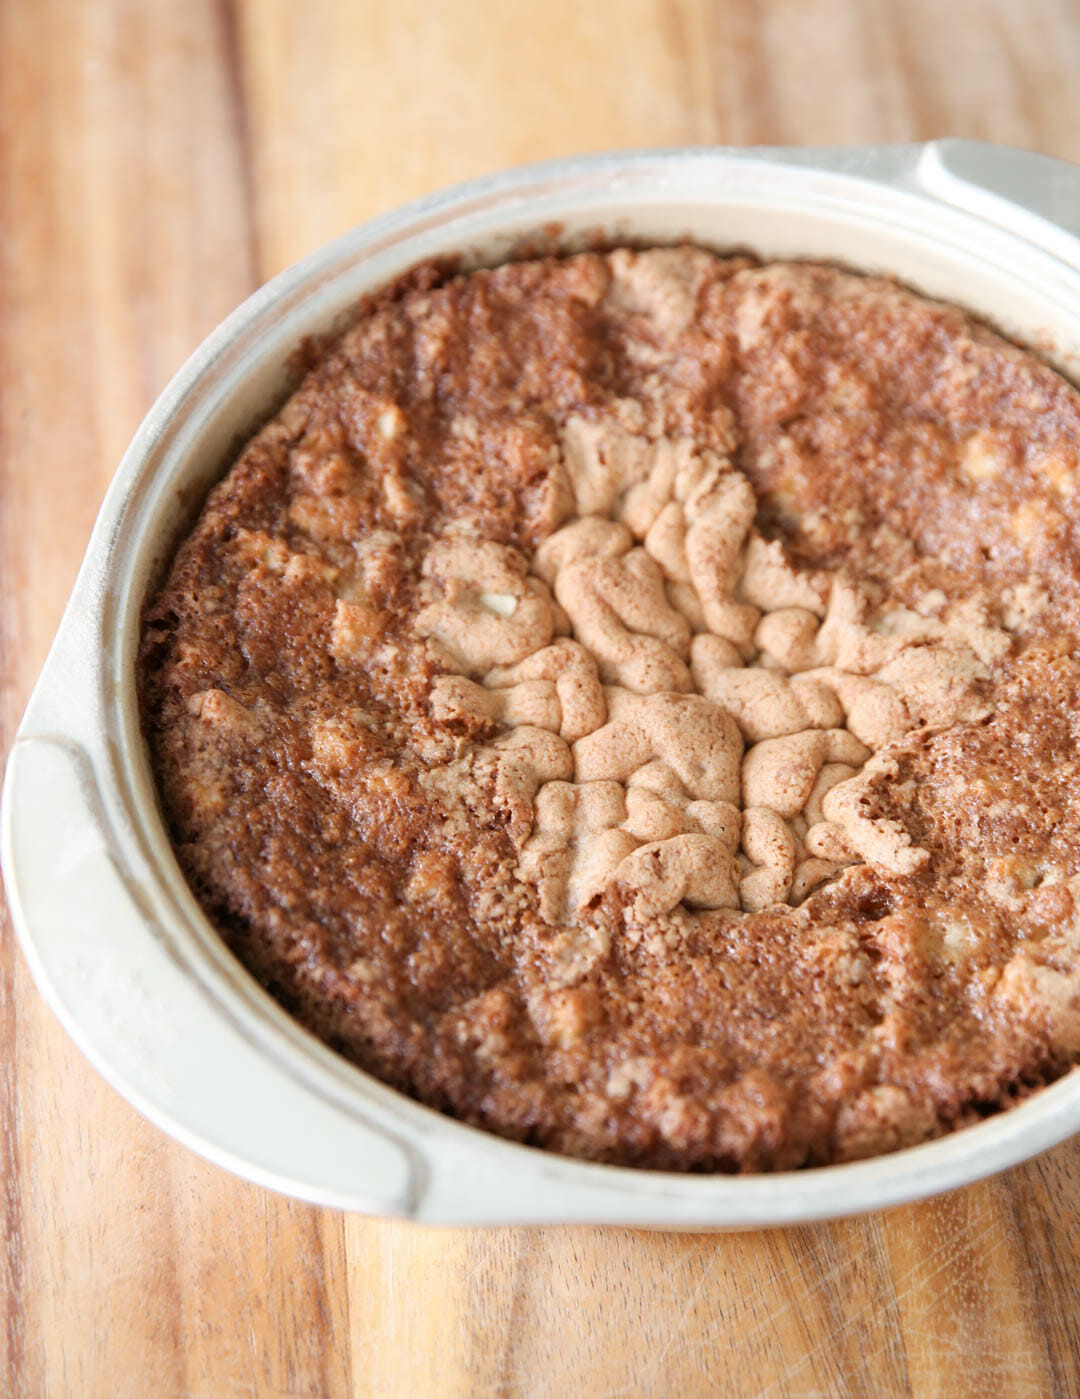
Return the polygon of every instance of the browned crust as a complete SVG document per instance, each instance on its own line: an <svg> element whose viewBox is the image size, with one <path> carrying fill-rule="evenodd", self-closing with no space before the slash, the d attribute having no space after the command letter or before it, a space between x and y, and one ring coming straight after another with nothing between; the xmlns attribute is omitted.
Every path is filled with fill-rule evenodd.
<svg viewBox="0 0 1080 1399"><path fill-rule="evenodd" d="M959 312L885 283L806 264L792 273L714 258L691 323L657 360L649 319L607 310L610 259L592 253L510 265L453 279L435 271L366 306L352 331L314 356L302 386L212 493L145 618L140 674L144 727L177 855L203 906L239 958L297 1017L360 1065L433 1106L507 1136L594 1159L681 1170L769 1170L872 1154L933 1136L1005 1106L1062 1072L1074 1056L1077 938L1071 881L1080 869L1078 604L1080 399L1059 375ZM1017 585L1050 598L994 672L992 717L906 740L880 801L932 855L927 869L904 878L859 865L798 909L747 916L722 912L635 928L616 889L584 916L609 950L577 986L552 989L557 939L514 874L513 812L479 781L471 806L434 803L420 777L490 733L432 719L427 696L440 667L411 632L422 550L452 520L527 553L551 530L550 477L566 415L598 411L618 396L658 402L669 429L708 438L719 406L735 414L739 464L759 492L759 524L807 564L849 568L908 605L934 588L953 600L981 593L999 620ZM341 576L353 577L364 540L363 597L351 659L333 649ZM960 465L966 442L988 432L1007 469L974 483ZM378 419L388 402L399 406L409 432L387 441ZM753 313L761 334L739 340L738 319ZM221 693L204 718L199 695Z"/></svg>

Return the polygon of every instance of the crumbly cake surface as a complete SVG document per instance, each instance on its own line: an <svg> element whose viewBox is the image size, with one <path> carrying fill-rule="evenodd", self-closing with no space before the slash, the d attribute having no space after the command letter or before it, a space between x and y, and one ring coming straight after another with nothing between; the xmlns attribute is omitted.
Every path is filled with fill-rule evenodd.
<svg viewBox="0 0 1080 1399"><path fill-rule="evenodd" d="M1061 1074L1080 1056L1080 396L1052 370L963 314L892 284L806 263L761 265L686 247L527 261L447 279L426 269L363 310L213 491L145 617L140 679L146 736L176 852L198 898L236 955L301 1021L358 1064L436 1108L505 1135L574 1155L657 1168L756 1171L822 1164L889 1151L973 1122Z"/></svg>

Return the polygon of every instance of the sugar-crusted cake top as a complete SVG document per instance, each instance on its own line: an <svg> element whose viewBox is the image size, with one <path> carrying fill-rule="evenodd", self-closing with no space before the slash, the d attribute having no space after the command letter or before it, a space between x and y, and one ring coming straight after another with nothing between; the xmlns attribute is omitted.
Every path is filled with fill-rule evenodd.
<svg viewBox="0 0 1080 1399"><path fill-rule="evenodd" d="M468 1120L561 1151L655 1167L756 1170L819 1163L891 1149L961 1125L1062 1072L1080 1051L1080 494L1080 400L1070 384L965 315L888 283L807 264L760 265L683 248L529 261L453 278L429 268L364 308L213 492L146 619L141 674L146 731L178 855L208 913L252 971L314 1030L384 1079Z"/></svg>
<svg viewBox="0 0 1080 1399"><path fill-rule="evenodd" d="M648 436L639 403L629 398L596 417L572 416L564 423L557 493L563 520L532 555L453 528L432 543L423 560L422 607L413 625L448 671L432 690L433 714L442 720L478 719L506 732L490 748L495 761L522 769L536 790L531 831L521 847L520 874L538 887L543 917L562 922L616 882L636 891L636 907L646 916L686 907L761 909L802 899L847 865L867 858L897 874L913 873L929 859L901 826L875 809L873 755L915 729L972 721L988 713L988 668L1010 650L1010 636L968 601L930 617L896 604L877 606L845 571L796 568L780 545L757 532L755 491L727 454L700 448L692 437ZM639 286L648 254L632 263L635 279L615 277L615 299Z"/></svg>

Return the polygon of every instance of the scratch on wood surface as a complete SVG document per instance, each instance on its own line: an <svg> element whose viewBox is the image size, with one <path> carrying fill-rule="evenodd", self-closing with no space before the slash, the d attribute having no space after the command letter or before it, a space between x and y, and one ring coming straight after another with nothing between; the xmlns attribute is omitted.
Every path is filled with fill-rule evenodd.
<svg viewBox="0 0 1080 1399"><path fill-rule="evenodd" d="M480 1255L469 1268L463 1277L466 1285L472 1283L476 1278L503 1249L504 1245L497 1233L486 1245Z"/></svg>
<svg viewBox="0 0 1080 1399"><path fill-rule="evenodd" d="M1076 1211L1060 1204L1075 1199L1080 1181L1080 1143L1074 1139L1071 1147L1050 1152L1014 1172L1017 1188L1006 1190L996 1181L994 1187L1013 1226L1012 1241L1019 1275L1016 1290L1016 1310L1026 1315L1030 1333L1036 1337L1055 1391L1070 1394L1080 1390L1075 1378L1080 1374L1080 1337L1075 1322L1080 1296L1080 1254L1077 1249Z"/></svg>
<svg viewBox="0 0 1080 1399"><path fill-rule="evenodd" d="M660 1371L676 1340L686 1327L696 1302L715 1273L719 1260L718 1251L712 1257L704 1269L696 1285L681 1307L681 1311L678 1321L670 1331L662 1347L647 1372L650 1379Z"/></svg>
<svg viewBox="0 0 1080 1399"><path fill-rule="evenodd" d="M740 1315L737 1322L740 1350L749 1350L757 1340L780 1329L783 1317L794 1309L798 1295L806 1291L806 1269L804 1263L794 1260L791 1264L769 1269L773 1305L749 1318ZM714 1337L728 1326L730 1317L723 1315L702 1326L694 1337L682 1337L679 1345L675 1344L677 1332L671 1336L664 1350L664 1358L670 1360L685 1353L689 1348L701 1346L703 1341ZM814 1287L815 1292L826 1289L842 1274L850 1270L852 1263L850 1259L840 1259L829 1268L823 1270ZM818 1353L832 1346L833 1336L831 1332L813 1351ZM785 1290L790 1296L777 1306L776 1298ZM695 1298L702 1289L704 1278L695 1293ZM689 1311L689 1303L683 1317L684 1325ZM800 1351L800 1363L807 1352ZM772 1235L764 1235L763 1240L770 1239ZM769 1255L773 1256L774 1249L770 1248Z"/></svg>
<svg viewBox="0 0 1080 1399"><path fill-rule="evenodd" d="M901 1303L917 1291L922 1291L955 1263L958 1258L965 1254L975 1255L984 1240L992 1240L991 1254L1006 1245L997 1222L992 1219L986 1226L974 1234L943 1238L927 1259L921 1259L910 1267L905 1275L906 1283L896 1294L897 1304ZM942 1258L928 1273L925 1269L925 1264ZM957 1286L956 1280L949 1286Z"/></svg>

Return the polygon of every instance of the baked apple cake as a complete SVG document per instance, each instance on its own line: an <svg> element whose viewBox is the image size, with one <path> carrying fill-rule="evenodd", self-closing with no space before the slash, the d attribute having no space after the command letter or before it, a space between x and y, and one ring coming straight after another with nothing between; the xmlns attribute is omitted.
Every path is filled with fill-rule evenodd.
<svg viewBox="0 0 1080 1399"><path fill-rule="evenodd" d="M426 266L362 307L348 332L310 356L307 377L214 489L145 614L140 679L145 731L176 856L207 914L238 958L307 1027L360 1066L433 1107L505 1136L585 1158L673 1170L764 1171L843 1161L918 1143L1002 1109L1067 1070L1080 1054L1080 396L1058 373L963 312L885 281L811 263L761 263L686 246L526 260L462 275Z"/></svg>

